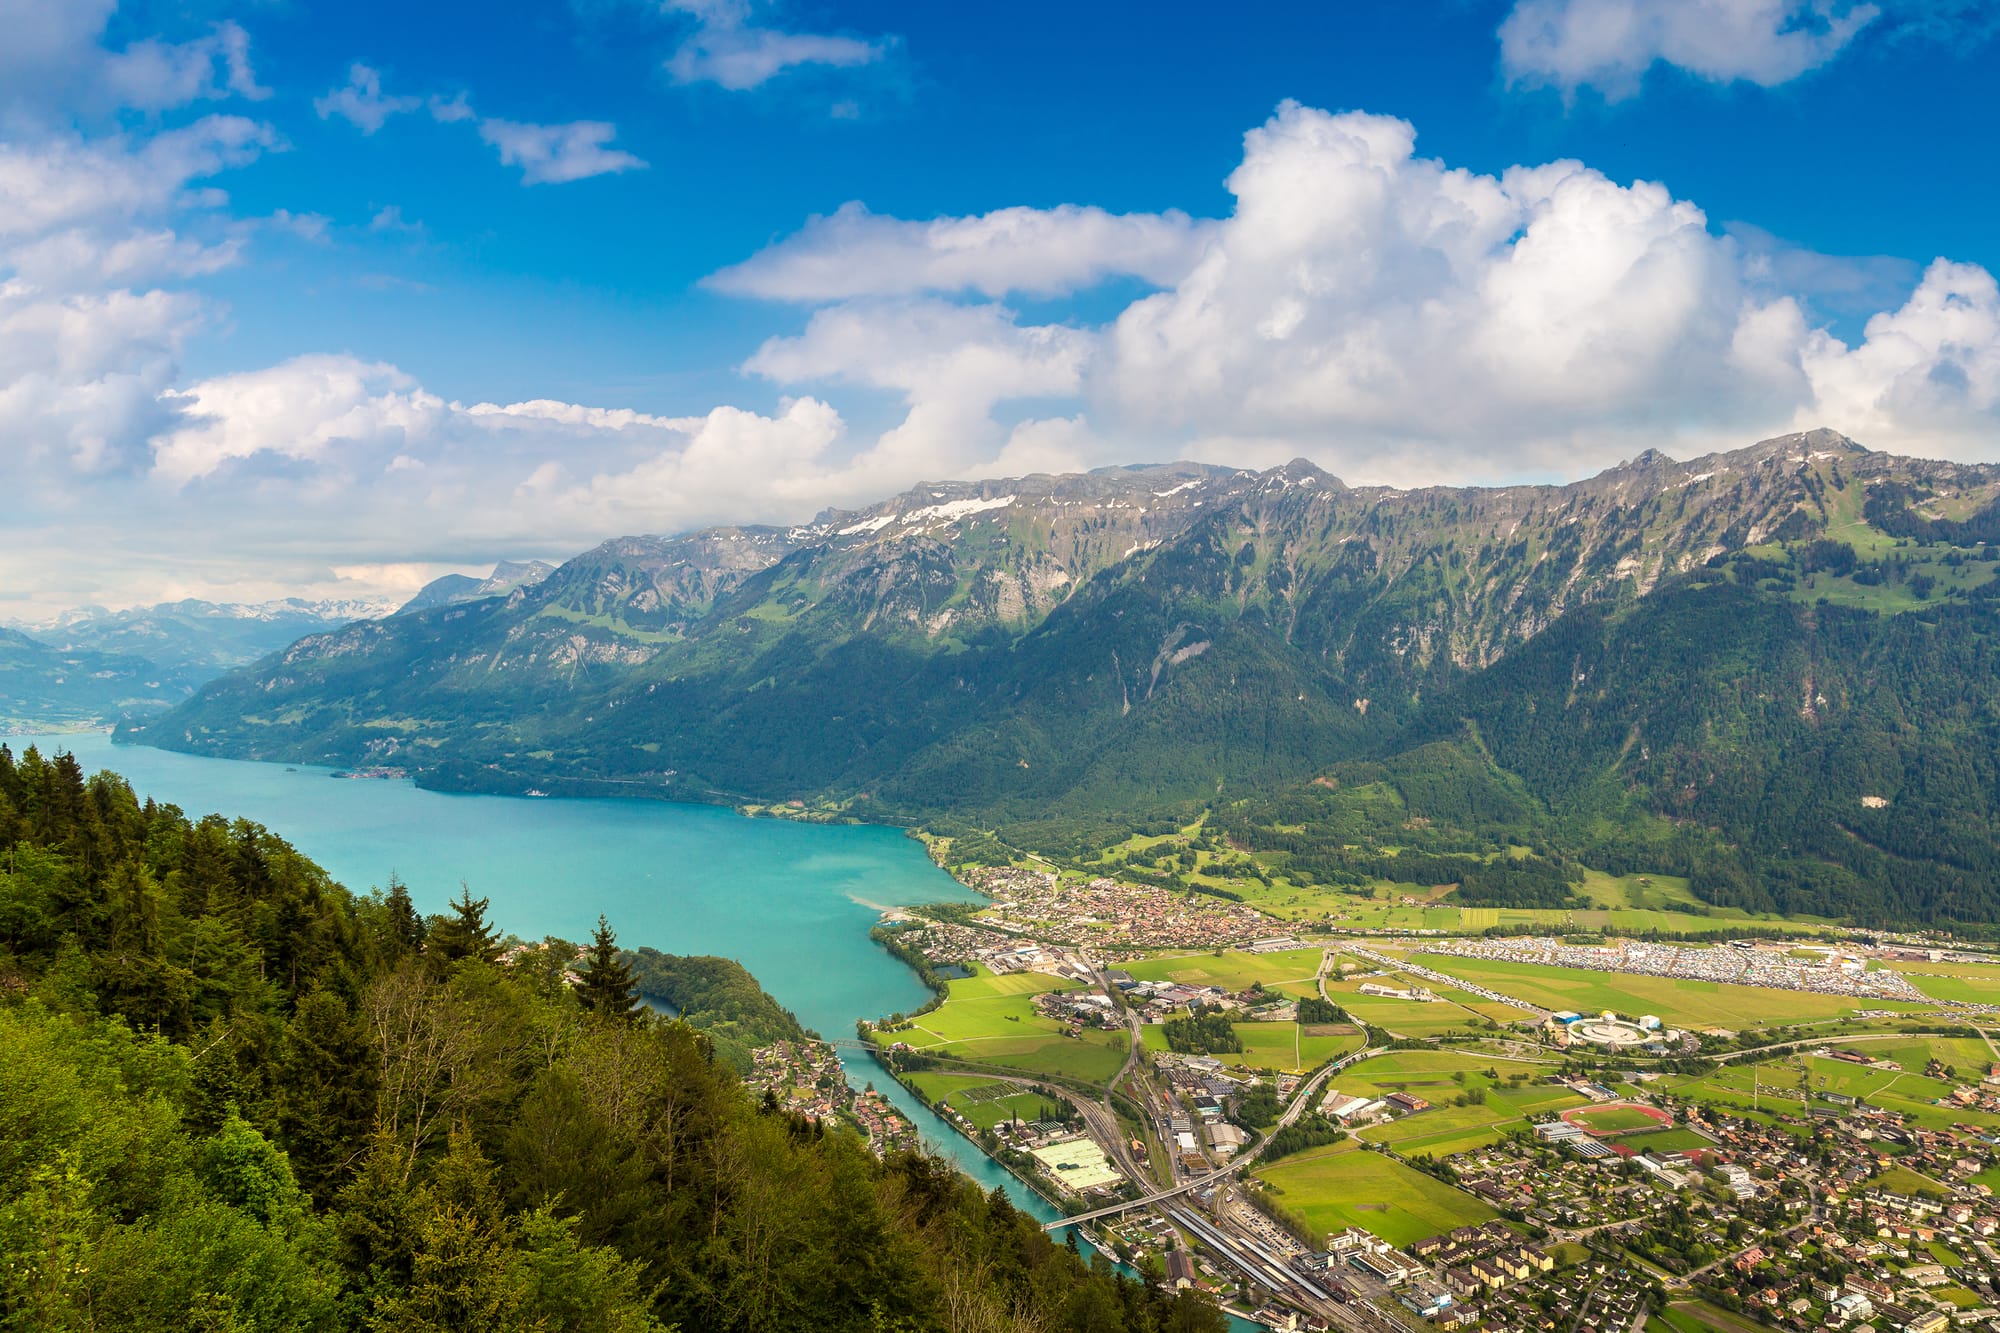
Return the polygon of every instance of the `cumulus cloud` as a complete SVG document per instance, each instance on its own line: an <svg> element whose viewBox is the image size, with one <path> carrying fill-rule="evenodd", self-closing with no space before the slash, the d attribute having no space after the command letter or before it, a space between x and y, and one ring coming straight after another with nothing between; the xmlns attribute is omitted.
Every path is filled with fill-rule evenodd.
<svg viewBox="0 0 2000 1333"><path fill-rule="evenodd" d="M1822 416L1863 439L1921 439L1932 449L1992 458L1996 429L2000 429L2000 290L1992 274L1980 266L1939 260L1931 264L1914 292L1902 306L1869 319L1861 342L1851 347L1822 330L1804 333L1801 364L1814 392L1809 415Z"/></svg>
<svg viewBox="0 0 2000 1333"><path fill-rule="evenodd" d="M817 303L862 296L971 291L996 299L1017 292L1041 296L1063 295L1116 276L1134 276L1156 284L1174 283L1194 267L1210 228L1174 209L1162 214L1112 214L1098 208L1065 205L1050 209L1011 207L976 216L913 221L873 214L860 202L850 202L828 217L811 218L801 231L710 277L706 284L721 292L771 299Z"/></svg>
<svg viewBox="0 0 2000 1333"><path fill-rule="evenodd" d="M899 392L908 415L866 452L889 470L925 457L943 474L1055 439L1066 457L1097 461L1180 450L1219 461L1274 462L1304 452L1359 480L1492 479L1581 472L1655 444L1686 449L1738 443L1804 422L1862 417L1878 446L1974 450L1969 422L1996 423L1976 348L2000 345L1977 313L1992 306L1979 269L1936 269L1906 307L1873 323L1851 350L1814 326L1824 297L1842 306L1909 287L1897 264L1813 256L1758 232L1718 233L1698 206L1651 182L1618 183L1574 160L1476 174L1419 155L1407 121L1288 105L1247 135L1229 218L1185 227L1186 244L1152 271L1162 286L1099 327L1022 326L1003 305L872 294L1053 289L1091 280L1102 230L1119 221L1068 210L912 224L845 209L715 278L722 290L825 302L800 335L768 341L744 367L783 385L847 384ZM996 408L1012 400L1065 405L1064 416L1036 418L1005 443Z"/></svg>
<svg viewBox="0 0 2000 1333"><path fill-rule="evenodd" d="M153 472L170 483L183 484L210 475L231 461L264 456L312 461L345 444L402 451L434 432L447 406L393 366L323 355L299 357L271 368L216 377L164 395L184 424L155 438Z"/></svg>
<svg viewBox="0 0 2000 1333"><path fill-rule="evenodd" d="M313 106L322 120L338 117L349 121L365 135L375 134L394 116L415 111L424 104L423 99L413 95L389 95L384 92L380 72L361 61L350 65L348 81L314 100Z"/></svg>
<svg viewBox="0 0 2000 1333"><path fill-rule="evenodd" d="M935 299L848 303L816 312L801 335L767 340L744 368L783 384L834 383L897 391L908 407L904 421L885 432L861 455L860 466L883 477L913 480L922 475L953 475L990 457L1001 432L992 412L1000 402L1075 397L1094 341L1087 331L1060 325L1022 326L1011 311L996 304L961 306Z"/></svg>
<svg viewBox="0 0 2000 1333"><path fill-rule="evenodd" d="M667 71L680 83L710 82L733 92L755 89L787 71L808 66L851 68L880 62L888 50L887 43L836 35L790 32L753 22L749 0L665 0L664 8L692 16L695 27L665 63Z"/></svg>
<svg viewBox="0 0 2000 1333"><path fill-rule="evenodd" d="M533 124L488 118L479 122L480 138L498 150L502 164L521 167L525 184L564 183L600 175L645 168L648 164L635 155L609 146L617 128L608 122L582 121L552 125Z"/></svg>

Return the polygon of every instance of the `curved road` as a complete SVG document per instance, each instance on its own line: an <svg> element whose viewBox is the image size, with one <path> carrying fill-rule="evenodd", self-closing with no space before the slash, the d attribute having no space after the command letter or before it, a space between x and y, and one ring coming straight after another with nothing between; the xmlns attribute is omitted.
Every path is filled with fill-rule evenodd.
<svg viewBox="0 0 2000 1333"><path fill-rule="evenodd" d="M1293 1123L1313 1102L1321 1085L1335 1074L1361 1060L1383 1053L1386 1048L1363 1048L1323 1068L1298 1089L1289 1105L1258 1144L1240 1154L1227 1165L1169 1188L1151 1192L1134 1199L1069 1217L1044 1225L1044 1231L1126 1212L1222 1181L1236 1174L1256 1159L1269 1144L1276 1131Z"/></svg>

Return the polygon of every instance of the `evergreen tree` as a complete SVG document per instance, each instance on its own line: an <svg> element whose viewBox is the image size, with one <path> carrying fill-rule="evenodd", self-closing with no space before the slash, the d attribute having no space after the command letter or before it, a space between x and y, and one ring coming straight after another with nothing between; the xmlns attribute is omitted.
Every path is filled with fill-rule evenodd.
<svg viewBox="0 0 2000 1333"><path fill-rule="evenodd" d="M385 900L386 922L385 954L392 963L407 955L421 951L425 940L426 928L425 922L414 906L407 888L399 878L392 874L388 893ZM465 889L465 894L469 899L469 889Z"/></svg>
<svg viewBox="0 0 2000 1333"><path fill-rule="evenodd" d="M594 930L577 994L585 1008L610 1018L627 1019L636 1015L638 1003L632 970L620 958L615 934L602 914Z"/></svg>
<svg viewBox="0 0 2000 1333"><path fill-rule="evenodd" d="M358 1160L374 1121L378 1080L378 1060L366 1028L351 1016L347 1005L337 993L315 989L301 998L280 1045L276 1120L299 1182L318 1199L329 1202Z"/></svg>
<svg viewBox="0 0 2000 1333"><path fill-rule="evenodd" d="M490 963L496 961L500 952L498 934L488 922L485 914L490 900L486 898L472 899L468 886L461 883L461 898L449 903L449 914L436 919L429 930L425 946L430 955L446 964L471 957Z"/></svg>

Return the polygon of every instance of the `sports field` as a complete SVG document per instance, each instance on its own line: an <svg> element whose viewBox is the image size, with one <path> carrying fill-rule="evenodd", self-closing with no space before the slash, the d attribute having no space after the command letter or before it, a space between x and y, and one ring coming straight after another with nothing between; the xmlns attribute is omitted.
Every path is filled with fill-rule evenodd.
<svg viewBox="0 0 2000 1333"><path fill-rule="evenodd" d="M1674 1027L1741 1029L1813 1019L1838 1018L1861 1009L1910 1009L1924 1006L1690 979L1660 977L1466 957L1418 953L1413 961L1549 1009L1593 1013L1608 1009L1630 1016L1652 1014Z"/></svg>
<svg viewBox="0 0 2000 1333"><path fill-rule="evenodd" d="M945 1004L914 1019L907 1028L873 1034L881 1045L901 1041L916 1050L1041 1073L1064 1075L1096 1083L1108 1081L1122 1065L1127 1047L1126 1033L1086 1030L1079 1038L1065 1035L1062 1025L1036 1012L1031 997L1046 991L1077 988L1040 973L993 974L982 968L973 977L951 980Z"/></svg>
<svg viewBox="0 0 2000 1333"><path fill-rule="evenodd" d="M1652 1128L1671 1128L1673 1121L1666 1112L1636 1105L1603 1105L1573 1109L1564 1112L1561 1118L1567 1122L1579 1125L1595 1134L1616 1134L1633 1130Z"/></svg>
<svg viewBox="0 0 2000 1333"><path fill-rule="evenodd" d="M1275 1191L1285 1207L1301 1216L1316 1233L1325 1234L1356 1225L1400 1247L1458 1226L1485 1222L1497 1214L1476 1198L1378 1153L1368 1152L1349 1140L1278 1162L1256 1174Z"/></svg>

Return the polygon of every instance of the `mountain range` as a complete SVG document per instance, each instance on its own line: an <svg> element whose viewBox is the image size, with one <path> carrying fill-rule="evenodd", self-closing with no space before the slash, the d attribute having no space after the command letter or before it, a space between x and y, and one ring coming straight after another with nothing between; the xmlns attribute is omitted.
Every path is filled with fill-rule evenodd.
<svg viewBox="0 0 2000 1333"><path fill-rule="evenodd" d="M1306 800L1308 824L1339 840L1324 872L1336 876L1406 850L1476 858L1516 842L1559 881L1585 860L1686 874L1709 900L1871 919L1998 920L2000 672L1994 653L2000 469L1890 456L1822 429L1684 463L1653 452L1569 486L1353 488L1304 461L1260 472L1184 464L922 486L861 512L830 511L799 527L725 527L677 537L621 537L498 594L316 632L121 735L145 743L239 757L411 767L434 786L795 802L858 817L998 829L1017 845L1086 851L1135 819L1206 811L1247 839L1291 827L1259 803ZM1539 894L1518 874L1493 893Z"/></svg>

